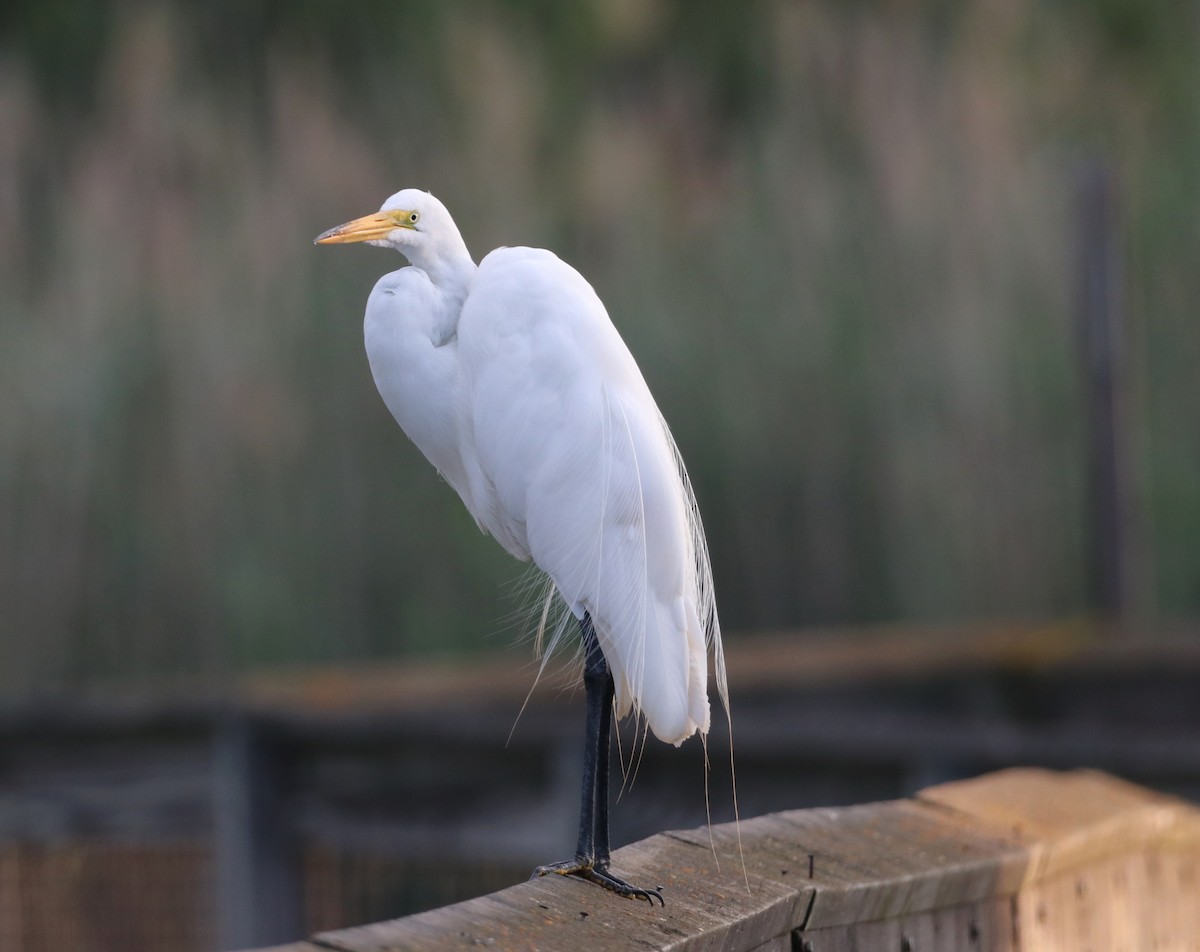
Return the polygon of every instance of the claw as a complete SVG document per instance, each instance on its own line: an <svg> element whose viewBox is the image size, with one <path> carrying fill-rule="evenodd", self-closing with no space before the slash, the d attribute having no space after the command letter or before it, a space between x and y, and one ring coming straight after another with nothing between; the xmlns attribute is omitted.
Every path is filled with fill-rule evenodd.
<svg viewBox="0 0 1200 952"><path fill-rule="evenodd" d="M661 885L651 890L633 886L609 873L607 869L594 868L585 872L579 873L580 877L597 884L619 895L632 899L643 899L647 901L653 906L655 900L665 908L665 901L661 893Z"/></svg>
<svg viewBox="0 0 1200 952"><path fill-rule="evenodd" d="M646 900L652 907L656 899L661 906L665 907L665 900L661 893L662 887L658 886L651 890L633 886L609 872L608 866L598 866L586 861L578 859L540 866L535 869L531 878L536 878L552 874L575 877L598 885L624 898Z"/></svg>

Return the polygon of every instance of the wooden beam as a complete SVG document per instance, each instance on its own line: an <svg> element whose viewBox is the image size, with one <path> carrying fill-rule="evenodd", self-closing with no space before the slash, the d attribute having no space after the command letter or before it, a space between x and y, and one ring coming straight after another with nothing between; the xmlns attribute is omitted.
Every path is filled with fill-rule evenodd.
<svg viewBox="0 0 1200 952"><path fill-rule="evenodd" d="M1200 903L1196 902L1200 846L1200 809L1093 771L1059 773L1037 770L1013 770L927 789L913 799L837 809L790 811L733 824L658 835L615 852L614 867L633 881L662 885L668 903L661 909L622 899L576 880L553 878L521 884L495 894L405 918L331 932L272 952L313 952L313 945L338 952L555 948L599 951L631 948L771 952L998 950L1021 952L1194 947L1200 940Z"/></svg>

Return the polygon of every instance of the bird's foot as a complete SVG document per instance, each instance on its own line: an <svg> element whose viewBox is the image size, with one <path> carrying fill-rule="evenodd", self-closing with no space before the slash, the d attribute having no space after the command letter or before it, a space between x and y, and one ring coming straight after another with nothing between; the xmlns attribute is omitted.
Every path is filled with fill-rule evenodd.
<svg viewBox="0 0 1200 952"><path fill-rule="evenodd" d="M651 890L633 886L609 872L607 864L600 865L588 860L578 859L540 866L535 869L532 879L552 874L575 877L598 885L620 896L631 899L643 899L653 905L656 900L660 905L665 906L665 901L661 893L661 886Z"/></svg>

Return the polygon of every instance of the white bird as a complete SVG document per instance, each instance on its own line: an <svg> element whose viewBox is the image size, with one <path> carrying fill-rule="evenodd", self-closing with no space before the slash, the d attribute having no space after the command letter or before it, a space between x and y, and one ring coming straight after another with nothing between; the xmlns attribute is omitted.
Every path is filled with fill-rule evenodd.
<svg viewBox="0 0 1200 952"><path fill-rule="evenodd" d="M637 365L593 289L577 271L547 250L521 247L496 249L476 266L450 214L436 197L413 188L388 197L379 211L324 232L316 243L364 242L401 251L411 265L382 276L368 298L364 327L367 354L378 391L399 425L458 494L480 527L519 560L534 560L580 623L587 712L580 832L575 859L534 870L581 877L628 897L662 901L658 891L635 888L609 872L608 765L612 714L639 716L659 739L675 745L709 730L708 651L712 652L717 690L729 713L724 661L707 547L695 499L678 450Z"/></svg>

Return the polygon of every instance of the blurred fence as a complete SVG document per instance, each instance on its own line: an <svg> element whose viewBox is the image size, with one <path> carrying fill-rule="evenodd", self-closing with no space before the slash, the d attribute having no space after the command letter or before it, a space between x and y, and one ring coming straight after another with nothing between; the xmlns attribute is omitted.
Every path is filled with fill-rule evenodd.
<svg viewBox="0 0 1200 952"><path fill-rule="evenodd" d="M0 950L196 950L260 945L451 903L524 880L534 865L560 857L574 843L582 706L551 677L516 718L534 673L507 657L473 665L327 670L250 681L219 703L175 695L153 699L117 690L73 707L9 708L0 720ZM730 640L741 815L897 798L933 783L1017 764L1100 768L1164 791L1200 800L1200 704L1195 691L1200 665L1193 631L1120 642L1081 623L1030 628L891 629ZM623 759L634 761L613 812L615 843L706 822L704 754L695 743L676 749L625 737ZM709 742L709 798L715 823L733 818L724 737L719 724Z"/></svg>

